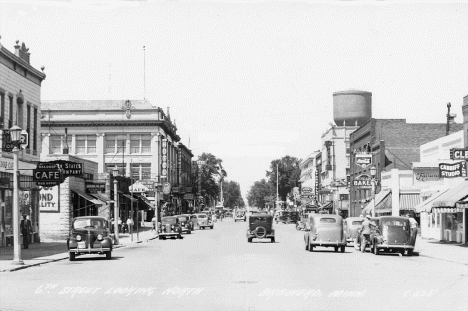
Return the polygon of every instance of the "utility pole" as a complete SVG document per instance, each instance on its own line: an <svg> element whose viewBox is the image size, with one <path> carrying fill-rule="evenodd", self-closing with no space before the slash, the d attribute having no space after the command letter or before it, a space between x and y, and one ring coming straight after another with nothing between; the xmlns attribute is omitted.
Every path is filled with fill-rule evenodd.
<svg viewBox="0 0 468 311"><path fill-rule="evenodd" d="M279 185L279 178L278 167L278 163L277 165L277 186L276 189L277 187L276 191L277 203L278 206L279 200L279 189L278 191L279 187L278 189Z"/></svg>
<svg viewBox="0 0 468 311"><path fill-rule="evenodd" d="M448 136L450 131L450 123L451 117L450 112L451 104L450 102L448 103L447 104L448 111L447 114L446 118L447 116L446 131L446 136Z"/></svg>

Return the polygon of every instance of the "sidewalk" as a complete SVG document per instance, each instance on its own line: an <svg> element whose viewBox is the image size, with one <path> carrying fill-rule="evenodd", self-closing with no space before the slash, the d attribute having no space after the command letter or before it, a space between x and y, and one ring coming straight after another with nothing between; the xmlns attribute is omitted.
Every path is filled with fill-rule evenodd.
<svg viewBox="0 0 468 311"><path fill-rule="evenodd" d="M0 248L0 272L14 271L55 261L66 259L68 258L66 240L62 241L45 241L38 243L30 244L28 249L21 249L21 257L25 265L12 265L13 255L13 246L11 246ZM158 237L155 232L151 232L151 223L147 222L144 227L139 227L139 241L137 241L137 236L136 231L133 235L133 243L131 240L131 236L129 233L119 234L119 239L120 245L114 247L114 249L124 247L127 245L147 242Z"/></svg>
<svg viewBox="0 0 468 311"><path fill-rule="evenodd" d="M459 244L451 242L440 241L432 239L423 239L419 234L416 240L415 253L421 257L425 257L452 262L468 265L468 244Z"/></svg>

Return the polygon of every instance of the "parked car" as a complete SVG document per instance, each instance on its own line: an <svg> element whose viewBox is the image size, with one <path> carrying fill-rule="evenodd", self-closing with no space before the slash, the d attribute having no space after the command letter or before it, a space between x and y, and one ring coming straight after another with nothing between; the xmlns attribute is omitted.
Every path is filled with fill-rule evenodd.
<svg viewBox="0 0 468 311"><path fill-rule="evenodd" d="M411 232L409 219L405 217L393 216L383 216L379 218L378 225L375 232L371 233L371 239L370 244L372 252L376 255L378 255L382 252L387 252L400 253L404 255L406 251L408 256L412 256L414 251L414 245L410 245L411 239Z"/></svg>
<svg viewBox="0 0 468 311"><path fill-rule="evenodd" d="M186 233L191 234L192 229L193 231L192 225L190 220L190 216L181 215L177 216L177 217L182 230L182 233Z"/></svg>
<svg viewBox="0 0 468 311"><path fill-rule="evenodd" d="M69 236L67 240L67 244L69 255L69 260L74 261L77 256L84 254L105 254L107 259L111 259L113 246L113 240L111 236L109 223L106 218L98 216L85 216L81 217L77 217L73 219Z"/></svg>
<svg viewBox="0 0 468 311"><path fill-rule="evenodd" d="M320 246L329 247L334 247L336 253L340 248L343 253L347 243L343 228L343 219L340 215L322 214L310 214L308 227L305 230L304 238L305 244L305 249L311 252L313 251L314 247Z"/></svg>
<svg viewBox="0 0 468 311"><path fill-rule="evenodd" d="M363 220L363 218L357 217L349 217L344 220L344 230L346 238L348 243L353 242L357 236L358 229L360 228Z"/></svg>
<svg viewBox="0 0 468 311"><path fill-rule="evenodd" d="M292 224L290 223L296 224L300 219L299 212L293 211L292 212L288 211L281 211L276 220L277 223L280 222L287 224Z"/></svg>
<svg viewBox="0 0 468 311"><path fill-rule="evenodd" d="M245 222L247 217L246 216L246 212L244 211L236 211L235 214L234 219L236 223L238 220L243 221Z"/></svg>
<svg viewBox="0 0 468 311"><path fill-rule="evenodd" d="M166 237L182 239L182 229L181 227L177 216L165 216L167 217L162 217L161 221L158 225L158 231L159 239L162 240L168 238Z"/></svg>
<svg viewBox="0 0 468 311"><path fill-rule="evenodd" d="M207 214L203 213L198 213L200 214L196 214L198 222L198 229L204 229L207 227L211 228L212 230L214 225L212 220L209 220L209 218Z"/></svg>
<svg viewBox="0 0 468 311"><path fill-rule="evenodd" d="M269 214L254 214L249 217L248 227L246 236L249 243L251 243L254 238L263 239L267 239L269 238L271 242L275 242L275 233L273 227L273 216Z"/></svg>
<svg viewBox="0 0 468 311"><path fill-rule="evenodd" d="M190 230L194 231L197 226L198 221L196 215L197 214L183 214L180 216L185 216L187 217L189 222L190 222L192 229Z"/></svg>

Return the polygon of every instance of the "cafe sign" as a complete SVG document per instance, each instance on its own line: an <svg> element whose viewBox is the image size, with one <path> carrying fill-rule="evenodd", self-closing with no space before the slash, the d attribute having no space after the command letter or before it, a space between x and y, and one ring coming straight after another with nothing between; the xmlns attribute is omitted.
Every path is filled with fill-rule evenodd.
<svg viewBox="0 0 468 311"><path fill-rule="evenodd" d="M454 164L444 163L440 163L439 166L439 176L443 178L448 178L465 177L467 176L466 161L462 161L464 162L452 163Z"/></svg>
<svg viewBox="0 0 468 311"><path fill-rule="evenodd" d="M365 169L366 168L371 165L372 165L372 154L366 153L357 153L359 154L355 154L355 164Z"/></svg>
<svg viewBox="0 0 468 311"><path fill-rule="evenodd" d="M133 184L134 185L129 186L129 192L138 193L143 193L151 190L140 181L138 181Z"/></svg>

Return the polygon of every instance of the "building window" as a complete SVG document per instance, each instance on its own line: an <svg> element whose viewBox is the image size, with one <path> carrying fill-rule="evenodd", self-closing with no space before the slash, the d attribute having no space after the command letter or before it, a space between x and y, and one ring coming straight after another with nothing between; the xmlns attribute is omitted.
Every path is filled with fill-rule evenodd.
<svg viewBox="0 0 468 311"><path fill-rule="evenodd" d="M76 135L76 149L75 149L77 154L95 154L96 152L96 135Z"/></svg>
<svg viewBox="0 0 468 311"><path fill-rule="evenodd" d="M38 116L38 112L37 108L34 108L33 111L34 111L33 124L33 152L36 151L37 151L37 144L38 126L37 118Z"/></svg>
<svg viewBox="0 0 468 311"><path fill-rule="evenodd" d="M106 142L106 149L105 153L107 154L122 153L125 149L126 139L126 135L107 135L105 136Z"/></svg>
<svg viewBox="0 0 468 311"><path fill-rule="evenodd" d="M67 138L68 146L66 146L65 140L65 136L55 135L51 135L50 138L50 153L55 154L62 154L64 149L69 146L71 145L71 136L67 136Z"/></svg>
<svg viewBox="0 0 468 311"><path fill-rule="evenodd" d="M1 128L5 128L5 94L1 93L0 94L0 107L1 111L0 112L0 116Z"/></svg>
<svg viewBox="0 0 468 311"><path fill-rule="evenodd" d="M13 125L13 97L9 96L8 99L9 97L9 117L8 128L11 128Z"/></svg>
<svg viewBox="0 0 468 311"><path fill-rule="evenodd" d="M24 123L23 100L20 98L18 98L17 101L17 124L20 128L25 129Z"/></svg>
<svg viewBox="0 0 468 311"><path fill-rule="evenodd" d="M112 173L116 166L118 169L120 177L125 175L125 168L124 163L106 163L106 172L109 173L109 172Z"/></svg>
<svg viewBox="0 0 468 311"><path fill-rule="evenodd" d="M133 163L131 167L132 175L131 173L132 178L137 180L150 179L151 177L151 164L149 163Z"/></svg>
<svg viewBox="0 0 468 311"><path fill-rule="evenodd" d="M140 135L136 134L138 135L130 135L130 153L134 154L143 153L151 153L151 135Z"/></svg>
<svg viewBox="0 0 468 311"><path fill-rule="evenodd" d="M31 122L31 106L29 105L27 105L27 115L26 132L27 130L29 140L31 140L31 128L30 130ZM30 153L30 141L26 142L28 143L27 148L27 152L29 151Z"/></svg>

